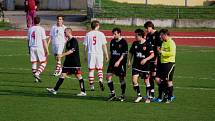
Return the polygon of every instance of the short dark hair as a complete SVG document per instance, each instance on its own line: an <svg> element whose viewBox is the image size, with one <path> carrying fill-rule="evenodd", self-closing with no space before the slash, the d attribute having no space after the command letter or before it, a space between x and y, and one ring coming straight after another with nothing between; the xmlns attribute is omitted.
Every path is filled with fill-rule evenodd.
<svg viewBox="0 0 215 121"><path fill-rule="evenodd" d="M34 18L34 24L39 24L40 22L40 18L41 17L37 16L35 17Z"/></svg>
<svg viewBox="0 0 215 121"><path fill-rule="evenodd" d="M69 27L64 30L68 30L72 32L72 28Z"/></svg>
<svg viewBox="0 0 215 121"><path fill-rule="evenodd" d="M142 36L144 38L146 34L145 33L142 29L136 29L135 32L138 36Z"/></svg>
<svg viewBox="0 0 215 121"><path fill-rule="evenodd" d="M144 28L148 29L146 28L151 27L153 28L151 29L154 29L154 25L152 21L147 21L146 23L145 21Z"/></svg>
<svg viewBox="0 0 215 121"><path fill-rule="evenodd" d="M170 33L168 29L162 29L158 32L161 34L161 33L164 34L168 35L169 37Z"/></svg>
<svg viewBox="0 0 215 121"><path fill-rule="evenodd" d="M99 27L100 22L99 24L99 21L95 20L91 22L91 29L93 29L94 30L98 25Z"/></svg>
<svg viewBox="0 0 215 121"><path fill-rule="evenodd" d="M117 28L113 28L112 33L117 32L117 33L121 33L121 29L116 27Z"/></svg>
<svg viewBox="0 0 215 121"><path fill-rule="evenodd" d="M59 16L58 14L56 18L59 19L59 17L62 17L63 21L64 19L64 15L63 14L59 14Z"/></svg>

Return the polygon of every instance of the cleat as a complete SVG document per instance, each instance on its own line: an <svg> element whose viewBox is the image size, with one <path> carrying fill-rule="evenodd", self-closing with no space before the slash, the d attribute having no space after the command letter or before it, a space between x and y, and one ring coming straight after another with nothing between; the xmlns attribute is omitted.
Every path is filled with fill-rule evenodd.
<svg viewBox="0 0 215 121"><path fill-rule="evenodd" d="M123 95L122 94L119 98L119 99L121 102L125 101L125 96Z"/></svg>
<svg viewBox="0 0 215 121"><path fill-rule="evenodd" d="M38 83L39 81L39 80L35 78L35 81L33 82Z"/></svg>
<svg viewBox="0 0 215 121"><path fill-rule="evenodd" d="M156 98L154 101L154 102L161 103L162 101L162 99Z"/></svg>
<svg viewBox="0 0 215 121"><path fill-rule="evenodd" d="M174 96L172 96L170 100L171 101L175 100L177 98Z"/></svg>
<svg viewBox="0 0 215 121"><path fill-rule="evenodd" d="M165 102L166 104L167 102L167 104L171 102L171 101L167 99Z"/></svg>
<svg viewBox="0 0 215 121"><path fill-rule="evenodd" d="M110 94L109 98L108 96L108 101L113 101L117 99L115 94Z"/></svg>
<svg viewBox="0 0 215 121"><path fill-rule="evenodd" d="M38 81L38 82L42 82L40 76L38 75L35 74L37 73L33 74L34 78L35 78L35 82Z"/></svg>
<svg viewBox="0 0 215 121"><path fill-rule="evenodd" d="M134 102L136 103L140 102L143 98L142 96L138 96Z"/></svg>
<svg viewBox="0 0 215 121"><path fill-rule="evenodd" d="M99 84L101 91L104 91L104 87L103 82L99 81Z"/></svg>
<svg viewBox="0 0 215 121"><path fill-rule="evenodd" d="M55 95L57 94L57 90L56 92L53 88L47 88L46 90L50 93L51 93Z"/></svg>
<svg viewBox="0 0 215 121"><path fill-rule="evenodd" d="M95 91L94 85L90 85L90 91Z"/></svg>
<svg viewBox="0 0 215 121"><path fill-rule="evenodd" d="M86 92L81 92L76 95L78 96L86 96L87 95Z"/></svg>
<svg viewBox="0 0 215 121"><path fill-rule="evenodd" d="M146 99L145 102L146 103L150 103L151 102L150 99Z"/></svg>

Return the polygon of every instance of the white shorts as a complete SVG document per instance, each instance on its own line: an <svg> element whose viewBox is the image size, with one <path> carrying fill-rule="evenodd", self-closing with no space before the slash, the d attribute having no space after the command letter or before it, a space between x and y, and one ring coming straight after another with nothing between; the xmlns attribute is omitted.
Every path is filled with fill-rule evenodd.
<svg viewBox="0 0 215 121"><path fill-rule="evenodd" d="M31 47L30 50L30 56L31 62L39 62L37 61L41 62L45 62L47 59L47 57L45 55L44 49L40 48Z"/></svg>
<svg viewBox="0 0 215 121"><path fill-rule="evenodd" d="M88 55L88 68L93 70L94 69L102 69L103 67L103 55L89 54Z"/></svg>
<svg viewBox="0 0 215 121"><path fill-rule="evenodd" d="M57 54L58 55L63 53L64 49L64 44L52 44L52 50L53 54Z"/></svg>

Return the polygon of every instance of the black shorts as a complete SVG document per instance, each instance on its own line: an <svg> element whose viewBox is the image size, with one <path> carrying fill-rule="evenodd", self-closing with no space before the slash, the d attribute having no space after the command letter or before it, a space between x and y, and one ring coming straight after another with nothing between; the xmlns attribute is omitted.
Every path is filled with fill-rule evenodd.
<svg viewBox="0 0 215 121"><path fill-rule="evenodd" d="M115 76L124 77L126 76L126 64L123 65L118 66L120 67L114 67L114 65L109 65L107 71L107 73L111 73L117 75Z"/></svg>
<svg viewBox="0 0 215 121"><path fill-rule="evenodd" d="M68 75L73 74L81 74L82 73L80 69L80 67L63 67L62 69L62 73L67 73Z"/></svg>
<svg viewBox="0 0 215 121"><path fill-rule="evenodd" d="M149 76L149 71L144 71L133 68L132 69L132 76L134 75L138 75L142 78L140 79L147 79Z"/></svg>
<svg viewBox="0 0 215 121"><path fill-rule="evenodd" d="M157 76L163 80L172 81L173 81L173 77L175 68L175 63L170 62L168 63L162 63L158 69L157 74Z"/></svg>

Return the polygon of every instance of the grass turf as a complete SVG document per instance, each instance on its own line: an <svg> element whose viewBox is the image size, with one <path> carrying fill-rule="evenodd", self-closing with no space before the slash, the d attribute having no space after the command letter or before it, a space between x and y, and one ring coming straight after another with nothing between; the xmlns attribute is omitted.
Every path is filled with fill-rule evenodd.
<svg viewBox="0 0 215 121"><path fill-rule="evenodd" d="M138 18L157 19L182 19L215 19L214 12L215 12L214 9L215 6L198 6L194 7L174 6L169 6L157 5L153 5L137 4L120 3L109 0L96 0L96 4L97 2L99 5L99 1L102 1L100 2L101 6L101 10L97 10L99 11L97 12L101 14L97 14L96 17L103 18ZM179 17L178 15L179 13Z"/></svg>
<svg viewBox="0 0 215 121"><path fill-rule="evenodd" d="M54 68L53 56L49 55L49 62L45 71L41 76L44 82L40 83L34 83L31 73L31 65L29 59L25 40L15 39L0 39L0 78L1 76L0 85L0 108L1 106L0 115L0 119L3 121L50 121L107 121L130 121L137 120L135 121L150 120L174 120L178 121L185 120L193 121L200 120L213 120L215 117L215 102L213 101L215 98L215 75L214 71L215 65L215 48L195 47L187 47L177 46L177 57L175 77L174 84L175 82L175 90L174 92L177 99L173 102L169 104L160 103L162 104L153 103L147 104L141 103L135 104L133 102L135 95L131 85L131 72L129 69L126 77L127 87L126 93L127 101L123 102L109 102L105 100L108 95L108 91L107 84L105 84L106 88L104 92L101 92L98 87L98 83L96 83L96 91L92 92L89 91L88 81L86 79L85 81L88 97L78 97L74 95L79 92L79 88L78 81L74 79L66 79L59 91L57 95L51 95L46 92L46 87L53 87L57 79L58 78L50 76ZM83 56L81 51L82 69L84 78L87 79L87 67L86 62L83 62ZM117 94L119 95L120 91L118 79L114 78L114 81ZM146 86L141 86L141 91L144 96L145 94L145 87ZM80 50L83 50L82 44L80 43ZM141 79L141 84L143 85L143 81ZM104 71L106 71L106 63L105 67Z"/></svg>

